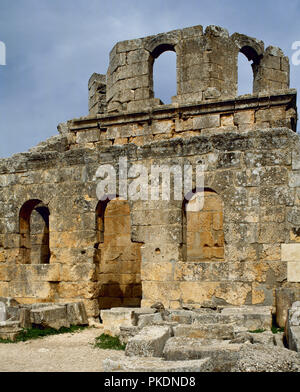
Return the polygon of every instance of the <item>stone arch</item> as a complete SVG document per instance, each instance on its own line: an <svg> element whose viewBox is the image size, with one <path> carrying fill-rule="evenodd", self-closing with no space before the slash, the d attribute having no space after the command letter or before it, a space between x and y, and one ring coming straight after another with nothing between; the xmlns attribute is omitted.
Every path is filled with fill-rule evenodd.
<svg viewBox="0 0 300 392"><path fill-rule="evenodd" d="M24 203L21 208L19 214L20 251L20 258L22 263L27 264L47 264L50 262L49 233L49 220L50 212L47 206L40 200L36 199L32 199Z"/></svg>
<svg viewBox="0 0 300 392"><path fill-rule="evenodd" d="M190 194L186 195L183 206L184 216L184 236L183 240L186 250L185 254L186 261L198 262L209 261L220 261L224 260L224 243L223 220L223 203L221 197L212 188L195 188Z"/></svg>
<svg viewBox="0 0 300 392"><path fill-rule="evenodd" d="M175 53L176 55L176 62L178 65L178 55L176 51L176 44L173 42L168 41L164 40L161 42L156 42L159 40L155 40L155 41L151 43L147 46L147 50L150 52L149 61L148 59L149 67L149 81L150 97L153 98L155 94L154 89L154 79L153 75L154 69L154 64L156 60L157 59L164 53L170 51ZM177 79L178 81L177 73L176 74L176 91L178 90L178 86ZM177 64L176 67L177 69Z"/></svg>
<svg viewBox="0 0 300 392"><path fill-rule="evenodd" d="M97 240L96 249L99 266L99 274L98 279L100 284L99 307L101 309L123 306L140 306L142 295L141 280L140 276L141 266L141 259L140 248L141 244L132 242L131 237L131 220L129 202L116 196L113 200L99 201L96 210L96 224Z"/></svg>
<svg viewBox="0 0 300 392"><path fill-rule="evenodd" d="M249 62L252 61L251 65L253 73L253 85L252 92L255 93L259 91L259 78L261 63L260 65L264 52L264 43L254 38L249 37L241 34L235 33L231 37L235 44L237 48L237 52L236 56L238 56L238 53L242 53L246 57ZM236 63L238 61L236 57Z"/></svg>
<svg viewBox="0 0 300 392"><path fill-rule="evenodd" d="M251 66L253 74L252 91L252 93L258 92L259 88L259 79L260 63L262 56L263 55L259 55L253 47L247 46L243 46L240 50L239 52L243 54L249 60L247 61L252 61Z"/></svg>

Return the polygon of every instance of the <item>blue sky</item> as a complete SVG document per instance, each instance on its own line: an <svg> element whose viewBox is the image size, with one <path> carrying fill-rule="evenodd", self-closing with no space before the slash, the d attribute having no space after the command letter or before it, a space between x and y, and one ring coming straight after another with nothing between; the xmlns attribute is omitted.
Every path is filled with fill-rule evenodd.
<svg viewBox="0 0 300 392"><path fill-rule="evenodd" d="M89 77L93 72L106 73L108 65L109 52L116 42L150 35L199 24L205 26L212 24L219 25L228 29L230 34L237 32L246 34L264 41L266 47L270 45L279 46L290 59L293 52L291 46L294 41L300 41L300 0L263 0L208 0L154 0L148 1L120 0L0 0L0 41L5 43L7 52L6 65L0 67L0 130L1 134L0 157L6 157L17 152L24 151L49 137L57 134L57 124L73 118L88 114L88 96L87 85ZM157 73L156 85L161 87L155 94L162 98L176 93L172 89L172 80L175 76L174 57L171 55L161 59L160 69ZM300 84L300 66L291 66L291 88L297 88ZM241 76L246 74L246 66L243 61L241 68ZM166 78L163 69L173 69Z"/></svg>

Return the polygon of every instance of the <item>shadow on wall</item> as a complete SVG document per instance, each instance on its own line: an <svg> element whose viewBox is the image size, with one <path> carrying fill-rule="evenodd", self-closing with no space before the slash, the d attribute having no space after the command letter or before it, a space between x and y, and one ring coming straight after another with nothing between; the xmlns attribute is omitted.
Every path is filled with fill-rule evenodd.
<svg viewBox="0 0 300 392"><path fill-rule="evenodd" d="M99 309L109 309L113 307L140 307L141 303L142 295L142 288L141 283L122 285L122 287L118 281L110 280L103 284L101 286L99 297Z"/></svg>
<svg viewBox="0 0 300 392"><path fill-rule="evenodd" d="M95 245L95 263L99 265L98 281L100 285L99 305L100 309L105 309L118 306L129 306L140 307L142 295L141 277L140 279L141 267L141 257L140 250L141 244L132 242L131 237L131 220L129 202L118 197L110 201L99 201L96 210L96 222L97 242Z"/></svg>

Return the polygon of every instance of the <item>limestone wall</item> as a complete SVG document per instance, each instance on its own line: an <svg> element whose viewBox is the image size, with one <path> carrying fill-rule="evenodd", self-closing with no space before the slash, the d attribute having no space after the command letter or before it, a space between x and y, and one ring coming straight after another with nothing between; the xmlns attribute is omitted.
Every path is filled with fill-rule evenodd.
<svg viewBox="0 0 300 392"><path fill-rule="evenodd" d="M17 157L1 161L1 182L0 295L15 297L24 302L41 301L66 301L83 299L90 314L97 314L101 288L100 265L95 246L98 242L96 222L96 211L97 205L95 173L100 163L111 163L117 167L119 156L128 156L129 164L138 163L143 164L150 169L151 163L165 163L194 164L201 161L206 164L205 186L215 191L221 198L223 206L224 259L191 261L185 258L184 245L185 228L183 216L182 201L129 201L131 222L131 242L141 243L141 257L142 305L149 305L158 300L163 301L166 306L177 307L187 303L206 304L251 304L274 305L274 291L276 287L296 285L299 280L297 247L299 243L300 210L298 197L299 189L299 136L287 128L270 128L239 133L211 131L210 136L203 135L187 138L174 138L167 141L159 141L140 147L133 144L112 147L80 148L63 152L21 154ZM38 199L47 204L50 212L49 232L51 257L49 264L24 264L21 256L19 226L19 213L23 204L30 199Z"/></svg>
<svg viewBox="0 0 300 392"><path fill-rule="evenodd" d="M89 116L74 119L58 126L59 135L49 139L28 151L0 161L0 297L16 297L20 303L84 301L89 316L99 316L99 309L111 306L149 306L159 300L165 307L178 308L184 305L250 304L275 306L275 289L281 287L300 287L300 139L295 132L297 119L295 90L288 89L288 60L278 48L269 47L265 50L262 42L239 34L229 35L223 28L209 26L203 34L201 25L141 39L118 43L111 52L106 88L104 75L93 74L89 82ZM194 215L185 210L186 200L150 200L127 200L117 213L112 202L100 204L96 193L97 183L96 172L100 165L111 164L118 171L120 157L127 158L128 168L142 164L150 174L152 165L176 165L182 169L187 165L205 164L205 194L210 195L200 214ZM171 105L163 105L153 98L151 74L154 59L167 48L177 52L178 92ZM254 78L254 94L236 98L236 61L239 50L253 60ZM188 191L195 189L195 182Z"/></svg>

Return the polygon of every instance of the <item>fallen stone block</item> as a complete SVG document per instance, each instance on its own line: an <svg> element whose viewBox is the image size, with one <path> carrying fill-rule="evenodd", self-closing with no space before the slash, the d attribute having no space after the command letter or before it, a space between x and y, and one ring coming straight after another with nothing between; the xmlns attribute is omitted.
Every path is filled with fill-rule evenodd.
<svg viewBox="0 0 300 392"><path fill-rule="evenodd" d="M211 372L213 367L211 359L207 358L195 360L179 361L166 361L160 358L148 358L132 357L130 358L116 360L106 359L102 362L103 370L106 372Z"/></svg>
<svg viewBox="0 0 300 392"><path fill-rule="evenodd" d="M287 316L288 311L292 306L296 299L300 297L300 289L292 288L278 288L275 290L276 294L276 320L277 324L281 327L285 327Z"/></svg>
<svg viewBox="0 0 300 392"><path fill-rule="evenodd" d="M144 327L138 334L129 340L125 351L125 355L128 356L156 357L161 357L163 353L164 345L171 335L169 327L158 326Z"/></svg>
<svg viewBox="0 0 300 392"><path fill-rule="evenodd" d="M6 307L7 319L14 320L19 320L20 316L20 306L18 305L14 306L8 306Z"/></svg>
<svg viewBox="0 0 300 392"><path fill-rule="evenodd" d="M298 353L287 349L274 346L272 347L267 345L246 343L241 348L239 352L239 358L231 370L231 372L300 372L300 359Z"/></svg>
<svg viewBox="0 0 300 392"><path fill-rule="evenodd" d="M138 308L134 309L133 325L138 325L138 321L140 317L140 316L147 315L155 314L157 311L156 309L147 307L141 307L143 308Z"/></svg>
<svg viewBox="0 0 300 392"><path fill-rule="evenodd" d="M238 307L226 307L221 310L222 315L231 315L231 322L233 322L237 325L248 329L249 330L257 330L261 329L270 330L272 325L272 308L268 306L242 306Z"/></svg>
<svg viewBox="0 0 300 392"><path fill-rule="evenodd" d="M18 328L19 326L19 321L14 321L6 320L8 321L4 321L0 322L0 328L6 328L8 327L12 329L14 328Z"/></svg>
<svg viewBox="0 0 300 392"><path fill-rule="evenodd" d="M288 313L286 327L286 336L288 344L288 347L292 350L299 352L300 350L300 301L297 301L292 304L292 308L288 310Z"/></svg>
<svg viewBox="0 0 300 392"><path fill-rule="evenodd" d="M292 307L289 311L288 313L289 319L289 325L292 326L299 326L300 324L300 302L298 301L294 303L293 303Z"/></svg>
<svg viewBox="0 0 300 392"><path fill-rule="evenodd" d="M19 318L20 326L21 327L27 329L32 327L31 319L30 310L29 308L20 308Z"/></svg>
<svg viewBox="0 0 300 392"><path fill-rule="evenodd" d="M283 348L261 344L252 344L249 342L242 344L232 344L228 341L211 342L203 340L186 338L170 338L167 342L164 349L164 358L167 360L177 360L210 357L213 365L212 371L217 372L300 372L300 359L298 354L290 350Z"/></svg>
<svg viewBox="0 0 300 392"><path fill-rule="evenodd" d="M202 338L215 339L234 339L234 324L198 324L200 325L194 324L180 324L180 325L173 327L174 335L176 337Z"/></svg>
<svg viewBox="0 0 300 392"><path fill-rule="evenodd" d="M88 325L88 319L84 304L81 302L78 302L74 303L70 303L66 304L67 316L68 320L71 325Z"/></svg>
<svg viewBox="0 0 300 392"><path fill-rule="evenodd" d="M134 337L136 335L140 332L141 328L137 327L139 326L134 326L126 327L120 326L120 330L119 339L122 344L127 344L130 338Z"/></svg>
<svg viewBox="0 0 300 392"><path fill-rule="evenodd" d="M105 333L111 334L113 336L117 336L120 332L120 326L134 326L134 314L135 308L113 308L111 309L100 310L100 318L101 318Z"/></svg>
<svg viewBox="0 0 300 392"><path fill-rule="evenodd" d="M237 323L241 323L244 319L243 315L239 316L238 314L233 316L234 315L228 315L215 312L216 313L194 313L192 317L192 323L199 324L219 324L217 323L225 324L234 322Z"/></svg>
<svg viewBox="0 0 300 392"><path fill-rule="evenodd" d="M273 346L275 345L274 334L270 331L264 331L266 332L258 333L252 333L253 337L252 338L252 343L256 343L261 344Z"/></svg>
<svg viewBox="0 0 300 392"><path fill-rule="evenodd" d="M194 318L196 314L192 311L186 310L171 310L169 314L166 318L166 320L173 322L176 322L182 324L191 324L193 319Z"/></svg>
<svg viewBox="0 0 300 392"><path fill-rule="evenodd" d="M161 313L156 313L152 314L148 314L140 315L138 319L138 324L137 324L139 328L143 328L147 326L154 325L156 324L154 323L159 323L164 321L162 317Z"/></svg>
<svg viewBox="0 0 300 392"><path fill-rule="evenodd" d="M60 306L52 305L52 306L37 308L31 310L30 315L30 320L32 324L40 325L45 328L48 327L53 328L57 330L62 327L70 328L70 323L68 319L67 314L66 306Z"/></svg>
<svg viewBox="0 0 300 392"><path fill-rule="evenodd" d="M281 348L285 348L284 343L284 333L282 332L283 333L277 332L279 333L274 334L274 340L275 346L277 346Z"/></svg>
<svg viewBox="0 0 300 392"><path fill-rule="evenodd" d="M235 332L234 335L235 336L234 339L230 340L230 343L237 343L241 344L247 342L253 343L253 334L247 331L242 331L240 332Z"/></svg>
<svg viewBox="0 0 300 392"><path fill-rule="evenodd" d="M300 352L300 326L290 326L289 331L289 342L288 340L289 349L298 352Z"/></svg>
<svg viewBox="0 0 300 392"><path fill-rule="evenodd" d="M19 325L19 322L17 321L4 321L0 322L0 338L4 339L8 339L12 341L15 341L19 334L22 330Z"/></svg>
<svg viewBox="0 0 300 392"><path fill-rule="evenodd" d="M213 367L212 371L230 371L231 367L235 364L239 357L239 351L242 345L240 344L230 344L229 341L222 341L215 339L205 339L173 337L168 340L164 348L163 355L166 360L182 360L201 359L209 357L212 359Z"/></svg>

